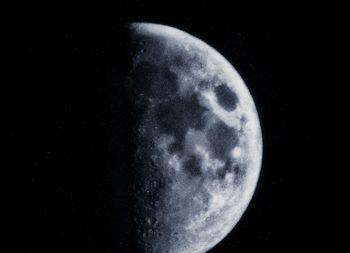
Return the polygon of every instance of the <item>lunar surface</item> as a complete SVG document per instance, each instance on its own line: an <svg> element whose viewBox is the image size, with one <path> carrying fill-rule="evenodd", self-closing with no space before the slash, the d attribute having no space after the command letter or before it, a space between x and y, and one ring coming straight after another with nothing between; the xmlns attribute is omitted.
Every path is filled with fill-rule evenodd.
<svg viewBox="0 0 350 253"><path fill-rule="evenodd" d="M137 215L134 219L138 229L139 243L144 253L205 253L221 241L234 227L241 217L250 201L256 186L260 171L262 152L262 139L259 121L254 103L248 89L239 75L229 62L214 49L202 41L180 30L166 26L146 23L133 23L128 26L131 44L132 62L126 83L136 111L134 124L137 147L134 158L134 167L139 171L135 187L137 206Z"/></svg>

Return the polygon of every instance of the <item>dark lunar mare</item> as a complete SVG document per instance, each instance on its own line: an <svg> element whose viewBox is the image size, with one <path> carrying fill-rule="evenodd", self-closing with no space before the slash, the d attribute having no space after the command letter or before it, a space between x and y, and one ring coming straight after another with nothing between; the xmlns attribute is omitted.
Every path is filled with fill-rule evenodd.
<svg viewBox="0 0 350 253"><path fill-rule="evenodd" d="M156 116L154 120L159 124L160 129L160 133L169 135L175 137L175 141L170 147L169 153L178 152L183 149L184 141L187 132L189 128L197 130L202 130L205 126L205 122L204 113L207 109L199 104L197 95L191 95L187 97L180 99L173 94L174 99L169 98L165 101L157 106L155 111Z"/></svg>
<svg viewBox="0 0 350 253"><path fill-rule="evenodd" d="M222 160L224 160L229 156L229 152L238 144L239 140L239 138L236 132L233 128L229 127L223 122L218 122L211 127L207 133L206 136L211 145L211 150L214 156Z"/></svg>

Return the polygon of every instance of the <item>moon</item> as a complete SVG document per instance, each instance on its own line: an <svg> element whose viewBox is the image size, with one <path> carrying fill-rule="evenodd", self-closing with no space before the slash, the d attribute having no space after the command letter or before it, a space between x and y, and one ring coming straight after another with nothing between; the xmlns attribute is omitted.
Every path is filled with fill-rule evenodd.
<svg viewBox="0 0 350 253"><path fill-rule="evenodd" d="M235 226L248 206L256 187L261 167L262 151L262 138L260 125L255 104L243 80L231 64L219 53L204 42L187 33L168 26L148 23L132 23L127 27L130 38L131 65L126 84L136 112L134 127L137 149L134 156L134 167L138 172L135 186L136 206L137 214L135 218L142 252L153 253L205 253L221 241Z"/></svg>

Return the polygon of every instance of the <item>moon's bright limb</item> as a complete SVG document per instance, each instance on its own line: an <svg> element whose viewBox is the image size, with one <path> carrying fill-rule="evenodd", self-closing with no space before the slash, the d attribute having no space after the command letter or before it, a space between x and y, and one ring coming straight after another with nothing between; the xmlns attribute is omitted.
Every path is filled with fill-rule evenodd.
<svg viewBox="0 0 350 253"><path fill-rule="evenodd" d="M133 46L133 56L129 84L140 114L137 125L137 137L139 144L135 164L140 167L139 212L138 225L144 252L163 253L204 253L221 241L233 228L239 220L251 200L259 176L262 154L262 142L261 131L256 109L251 96L241 77L228 61L214 49L202 41L182 31L167 26L147 23L132 23L130 27L131 42Z"/></svg>

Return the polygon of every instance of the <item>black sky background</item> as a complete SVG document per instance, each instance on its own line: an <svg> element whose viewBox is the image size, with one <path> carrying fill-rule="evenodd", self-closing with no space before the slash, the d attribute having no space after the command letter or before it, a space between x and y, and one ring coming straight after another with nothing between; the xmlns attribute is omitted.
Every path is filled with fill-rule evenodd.
<svg viewBox="0 0 350 253"><path fill-rule="evenodd" d="M90 7L88 11L81 8L34 6L30 9L22 8L9 23L13 29L14 61L10 62L9 78L13 83L9 90L8 102L12 126L10 130L9 161L16 171L16 238L22 252L132 252L132 240L118 240L123 231L130 232L123 227L131 209L125 195L113 191L116 183L127 184L129 173L115 175L114 166L128 168L128 155L133 152L129 142L130 111L125 106L122 91L111 87L121 82L127 68L125 50L126 43L122 28L127 22L138 21L165 24L181 29L203 40L216 49L234 65L246 83L255 101L262 127L264 147L262 171L255 194L247 210L235 228L211 253L250 252L293 252L299 249L313 248L318 238L315 232L317 221L314 207L315 193L311 179L318 169L313 162L312 136L318 103L317 91L320 84L313 76L315 72L314 61L318 51L315 47L321 25L319 19L296 10L290 14L280 11L258 16L234 13L223 6L216 7L204 4L183 8L151 6L140 1L132 4L126 2L107 8ZM333 96L333 91L329 90L328 96Z"/></svg>

